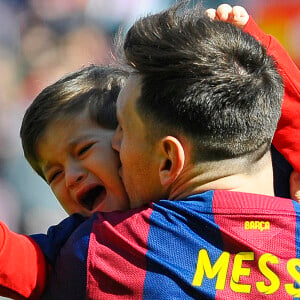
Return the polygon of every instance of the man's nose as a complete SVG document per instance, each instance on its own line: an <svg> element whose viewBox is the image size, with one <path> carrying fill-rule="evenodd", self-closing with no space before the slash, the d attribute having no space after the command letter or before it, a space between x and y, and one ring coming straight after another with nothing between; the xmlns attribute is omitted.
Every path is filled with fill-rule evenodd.
<svg viewBox="0 0 300 300"><path fill-rule="evenodd" d="M115 132L111 142L112 146L113 149L119 152L120 150L121 133L120 127L118 126Z"/></svg>

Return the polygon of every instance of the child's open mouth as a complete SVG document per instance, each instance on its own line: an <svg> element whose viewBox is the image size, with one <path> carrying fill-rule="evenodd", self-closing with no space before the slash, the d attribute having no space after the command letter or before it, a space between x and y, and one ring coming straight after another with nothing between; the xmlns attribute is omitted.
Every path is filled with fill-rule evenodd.
<svg viewBox="0 0 300 300"><path fill-rule="evenodd" d="M82 196L79 201L81 204L83 206L90 211L91 211L97 207L104 199L106 192L105 188L103 186L99 185L98 185L88 191L83 195Z"/></svg>

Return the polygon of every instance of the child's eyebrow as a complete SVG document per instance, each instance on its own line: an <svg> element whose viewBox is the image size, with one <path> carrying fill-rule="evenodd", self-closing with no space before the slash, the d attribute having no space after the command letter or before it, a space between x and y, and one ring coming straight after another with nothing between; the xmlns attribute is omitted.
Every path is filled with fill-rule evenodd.
<svg viewBox="0 0 300 300"><path fill-rule="evenodd" d="M90 139L94 138L94 136L96 135L88 133L90 134L86 134L75 138L71 140L70 139L69 146L70 148L74 147L78 144L88 139Z"/></svg>

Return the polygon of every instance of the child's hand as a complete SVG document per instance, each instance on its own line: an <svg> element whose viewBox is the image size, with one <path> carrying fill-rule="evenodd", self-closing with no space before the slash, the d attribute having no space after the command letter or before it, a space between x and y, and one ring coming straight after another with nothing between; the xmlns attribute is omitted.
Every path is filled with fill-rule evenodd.
<svg viewBox="0 0 300 300"><path fill-rule="evenodd" d="M243 29L249 19L249 15L244 7L239 6L235 6L233 7L227 4L221 4L216 10L211 8L206 10L206 14L213 20L219 20L227 22L232 24L242 29Z"/></svg>
<svg viewBox="0 0 300 300"><path fill-rule="evenodd" d="M290 176L290 190L291 198L295 200L300 203L300 173L293 171Z"/></svg>

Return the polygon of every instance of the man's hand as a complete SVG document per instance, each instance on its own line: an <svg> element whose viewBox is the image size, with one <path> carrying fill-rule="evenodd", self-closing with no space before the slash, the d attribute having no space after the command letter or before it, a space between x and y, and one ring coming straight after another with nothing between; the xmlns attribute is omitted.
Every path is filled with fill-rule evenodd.
<svg viewBox="0 0 300 300"><path fill-rule="evenodd" d="M290 190L291 198L299 202L300 202L300 173L293 171L290 176Z"/></svg>
<svg viewBox="0 0 300 300"><path fill-rule="evenodd" d="M206 10L206 14L213 20L219 20L227 22L232 24L242 29L243 29L249 19L249 15L244 7L238 6L233 6L233 7L227 4L222 4L216 9L210 8Z"/></svg>

